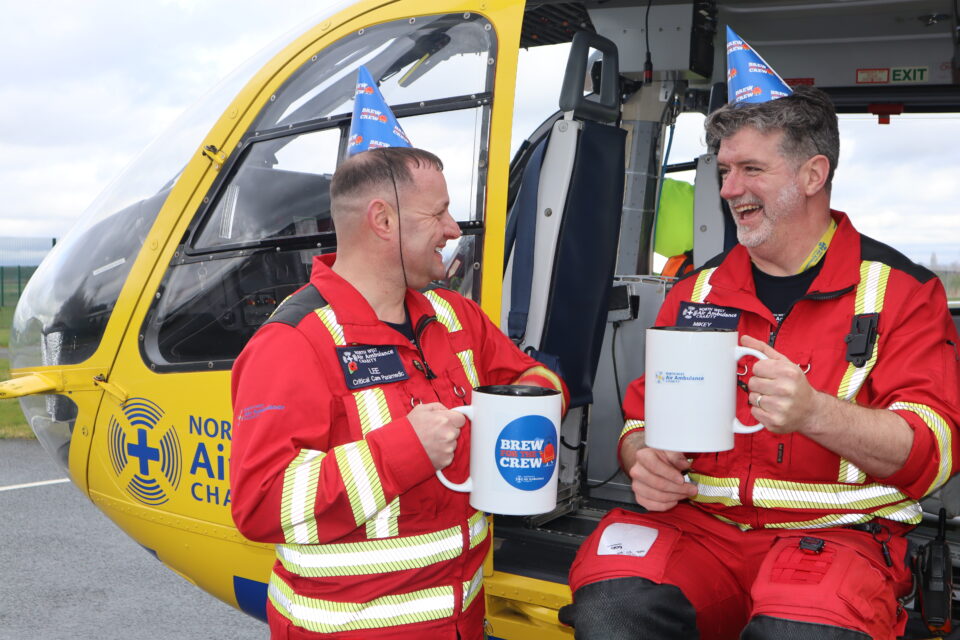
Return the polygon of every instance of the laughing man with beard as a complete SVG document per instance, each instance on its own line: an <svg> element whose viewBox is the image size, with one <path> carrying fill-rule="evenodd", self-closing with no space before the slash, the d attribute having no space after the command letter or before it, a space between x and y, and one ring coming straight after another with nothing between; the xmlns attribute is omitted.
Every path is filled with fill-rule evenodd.
<svg viewBox="0 0 960 640"><path fill-rule="evenodd" d="M793 94L773 101L725 106L708 117L707 142L716 153L722 188L736 224L739 244L676 283L659 311L657 326L682 326L685 312L714 318L714 328L738 329L741 345L761 350L770 359L754 362L737 393L737 416L744 424L762 423L766 428L750 434L737 434L732 451L690 454L653 449L644 445L644 379L635 380L628 389L618 455L643 513L618 509L609 513L582 546L569 576L575 603L561 612L561 619L575 627L577 639L833 639L894 638L903 632L907 616L900 602L911 592L906 533L922 520L919 500L947 482L957 466L960 399L958 340L939 278L889 247L858 233L845 213L830 209L831 184L840 153L836 111L824 92L799 86Z"/></svg>

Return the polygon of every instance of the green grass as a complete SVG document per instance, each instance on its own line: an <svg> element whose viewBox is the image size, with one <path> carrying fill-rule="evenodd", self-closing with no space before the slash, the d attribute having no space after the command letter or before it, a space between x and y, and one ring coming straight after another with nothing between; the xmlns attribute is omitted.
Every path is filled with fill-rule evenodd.
<svg viewBox="0 0 960 640"><path fill-rule="evenodd" d="M17 399L0 400L0 439L31 439L35 437L32 431L27 424ZM6 380L10 377L7 359L0 359L0 380Z"/></svg>
<svg viewBox="0 0 960 640"><path fill-rule="evenodd" d="M4 306L0 308L0 347L8 348L10 332L15 306Z"/></svg>

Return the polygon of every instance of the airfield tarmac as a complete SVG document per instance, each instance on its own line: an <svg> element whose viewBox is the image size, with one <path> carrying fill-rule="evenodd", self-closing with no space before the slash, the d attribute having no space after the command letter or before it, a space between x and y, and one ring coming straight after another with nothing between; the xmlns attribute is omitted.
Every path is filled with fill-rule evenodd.
<svg viewBox="0 0 960 640"><path fill-rule="evenodd" d="M174 574L128 537L70 483L36 484L66 478L64 474L36 441L0 440L0 640L59 640L66 638L106 640L135 638L264 640L270 635L265 624L217 600Z"/></svg>

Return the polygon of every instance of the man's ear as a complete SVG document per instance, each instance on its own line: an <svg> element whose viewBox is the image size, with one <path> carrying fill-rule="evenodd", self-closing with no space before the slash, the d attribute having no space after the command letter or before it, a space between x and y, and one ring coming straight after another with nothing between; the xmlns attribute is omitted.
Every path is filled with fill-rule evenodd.
<svg viewBox="0 0 960 640"><path fill-rule="evenodd" d="M368 202L364 215L368 226L375 235L385 240L391 240L395 234L395 230L397 226L396 221L395 213L392 207L385 201L376 197Z"/></svg>
<svg viewBox="0 0 960 640"><path fill-rule="evenodd" d="M801 183L807 196L812 196L825 188L826 183L830 168L829 161L825 155L817 154L806 161L801 168Z"/></svg>

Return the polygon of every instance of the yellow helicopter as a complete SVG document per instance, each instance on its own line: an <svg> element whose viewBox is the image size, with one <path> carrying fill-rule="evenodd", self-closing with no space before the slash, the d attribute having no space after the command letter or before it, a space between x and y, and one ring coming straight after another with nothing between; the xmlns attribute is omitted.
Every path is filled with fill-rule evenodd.
<svg viewBox="0 0 960 640"><path fill-rule="evenodd" d="M312 257L336 250L326 187L346 148L356 71L366 65L412 141L442 156L463 238L445 250L449 286L479 301L490 317L504 318L523 288L532 313L521 346L554 353L564 362L574 405L562 428L560 505L554 513L530 518L496 518L495 550L484 572L491 635L503 639L573 637L557 620L557 610L571 599L565 576L577 546L607 508L633 501L611 455L621 424L618 394L642 369L643 331L652 321L669 281L654 274L653 254L690 250L697 266L722 249L730 237L717 190L713 159L707 154L681 166L663 167L668 128L683 111L704 113L725 100L722 25L731 24L754 43L777 40L767 59L787 78L824 87L842 111L888 116L905 111L960 111L955 45L956 11L951 0L827 2L772 0L763 6L748 0L525 2L518 0L363 0L329 11L299 35L255 59L157 141L97 200L37 270L16 309L10 342L12 380L0 383L0 397L16 397L43 446L98 508L173 571L225 602L262 619L274 549L245 540L231 522L228 466L231 440L230 367L243 346L282 299L306 282ZM535 130L510 159L520 49L571 42L557 113ZM691 170L698 178L682 228L657 221L657 196L666 170ZM530 193L545 217L535 241L526 246L510 223L524 193ZM534 267L526 282L516 276L512 254L535 251ZM577 307L576 326L560 326L551 310ZM824 26L847 20L843 38Z"/></svg>

